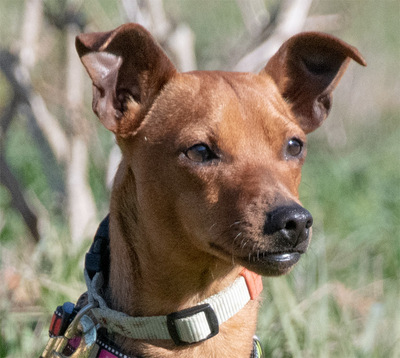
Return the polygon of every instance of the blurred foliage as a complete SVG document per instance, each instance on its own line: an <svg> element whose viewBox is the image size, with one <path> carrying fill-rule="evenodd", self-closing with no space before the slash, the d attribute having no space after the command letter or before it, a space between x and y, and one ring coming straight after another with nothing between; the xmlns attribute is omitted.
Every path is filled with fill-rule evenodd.
<svg viewBox="0 0 400 358"><path fill-rule="evenodd" d="M265 280L265 302L260 313L258 333L262 339L268 357L400 357L400 312L398 308L400 297L400 203L400 131L399 120L400 96L399 69L400 47L399 2L395 0L344 0L336 1L320 0L313 3L311 14L315 15L340 13L344 16L338 27L329 31L359 48L369 64L366 69L352 64L336 91L332 113L322 128L310 135L301 188L301 200L314 216L313 242L308 253L289 276ZM13 121L5 145L5 154L15 174L28 193L32 203L51 225L43 230L47 234L36 247L29 242L27 232L19 215L10 208L10 198L7 190L0 186L0 273L9 280L0 287L0 357L19 357L38 356L43 348L51 315L56 306L67 300L74 301L84 289L82 273L82 261L89 242L84 240L81 247L71 248L64 213L63 195L55 182L49 182L26 120L20 113ZM165 0L165 7L171 19L188 23L196 34L196 48L200 69L219 67L236 41L244 39L241 17L234 0ZM61 122L68 123L61 110L63 103L63 34L53 24L45 23L38 62L33 72L33 82ZM105 180L106 159L114 139L92 118L89 94L85 110L95 135L90 144L90 182L100 214L106 214L109 194ZM92 30L109 30L125 21L119 2L100 0L66 1L57 8L52 1L44 1L53 12L74 5L84 13ZM0 47L14 51L18 48L24 0L5 0L0 3ZM10 100L8 84L0 73L0 111ZM269 8L277 5L280 1L270 1ZM91 93L88 81L85 85Z"/></svg>

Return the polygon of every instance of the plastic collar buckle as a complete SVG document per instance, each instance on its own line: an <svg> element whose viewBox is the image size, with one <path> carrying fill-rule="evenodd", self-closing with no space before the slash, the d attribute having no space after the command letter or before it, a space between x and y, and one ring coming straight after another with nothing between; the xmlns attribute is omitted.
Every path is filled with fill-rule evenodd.
<svg viewBox="0 0 400 358"><path fill-rule="evenodd" d="M188 345L201 342L207 340L211 338L219 333L219 324L218 319L213 309L210 304L206 303L190 308L186 309L176 312L167 315L167 325L169 333L174 343L178 346ZM176 321L181 319L188 318L202 312L205 314L206 319L211 332L209 335L202 339L194 342L190 342L182 341L176 325Z"/></svg>

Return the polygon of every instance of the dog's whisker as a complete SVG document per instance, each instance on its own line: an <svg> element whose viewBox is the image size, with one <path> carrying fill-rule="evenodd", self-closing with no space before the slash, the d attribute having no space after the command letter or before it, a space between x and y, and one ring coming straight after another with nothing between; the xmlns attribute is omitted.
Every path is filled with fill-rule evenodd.
<svg viewBox="0 0 400 358"><path fill-rule="evenodd" d="M249 240L247 238L243 238L241 242L240 247L242 249L244 249L247 244Z"/></svg>
<svg viewBox="0 0 400 358"><path fill-rule="evenodd" d="M233 241L233 244L235 244L235 242L242 234L242 232L239 232L235 237Z"/></svg>
<svg viewBox="0 0 400 358"><path fill-rule="evenodd" d="M242 241L241 241L239 246L240 250L240 255L242 255L244 251L244 250L247 245L249 241L249 239L245 238L243 238Z"/></svg>
<svg viewBox="0 0 400 358"><path fill-rule="evenodd" d="M213 229L217 224L217 222L214 223L210 226L209 231L212 231Z"/></svg>
<svg viewBox="0 0 400 358"><path fill-rule="evenodd" d="M237 221L233 223L228 227L232 228L233 226L241 224L241 221Z"/></svg>

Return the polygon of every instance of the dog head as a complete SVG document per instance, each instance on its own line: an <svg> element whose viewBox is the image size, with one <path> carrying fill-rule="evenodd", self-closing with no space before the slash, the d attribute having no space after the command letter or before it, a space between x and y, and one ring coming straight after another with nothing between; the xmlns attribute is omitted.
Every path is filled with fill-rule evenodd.
<svg viewBox="0 0 400 358"><path fill-rule="evenodd" d="M302 33L286 41L259 74L206 71L179 73L148 32L137 24L126 24L110 32L79 35L76 44L78 53L93 82L93 109L105 127L115 133L123 154L123 160L117 175L115 187L129 176L132 184L129 192L139 204L140 219L155 241L151 243L168 255L170 245L176 251L201 253L235 265L241 265L263 275L277 275L286 273L306 250L310 239L312 220L311 214L300 205L298 194L302 166L306 155L306 134L318 128L327 116L331 107L332 93L351 59L365 66L364 60L356 49L332 36L320 33ZM161 238L166 235L175 238L173 243L166 243Z"/></svg>

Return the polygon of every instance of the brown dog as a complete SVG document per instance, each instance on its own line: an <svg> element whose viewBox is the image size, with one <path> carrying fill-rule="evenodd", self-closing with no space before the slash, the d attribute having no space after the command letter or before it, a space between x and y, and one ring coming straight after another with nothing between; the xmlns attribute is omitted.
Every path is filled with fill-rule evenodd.
<svg viewBox="0 0 400 358"><path fill-rule="evenodd" d="M259 74L220 72L200 72L179 73L148 32L137 24L126 24L111 32L83 34L76 39L78 53L93 82L93 109L106 128L115 134L123 155L113 186L110 211L110 241L111 255L110 274L105 296L109 307L135 317L162 316L191 307L231 286L244 267L258 274L272 276L286 274L306 250L310 239L312 220L310 213L299 205L298 192L302 167L306 154L306 134L318 128L329 113L333 93L351 58L365 66L363 58L355 48L332 36L320 33L304 33L294 36L285 43ZM112 338L125 354L152 357L250 357L259 303L255 298L220 326L219 333L203 342L179 346L170 339L133 339L117 333Z"/></svg>

